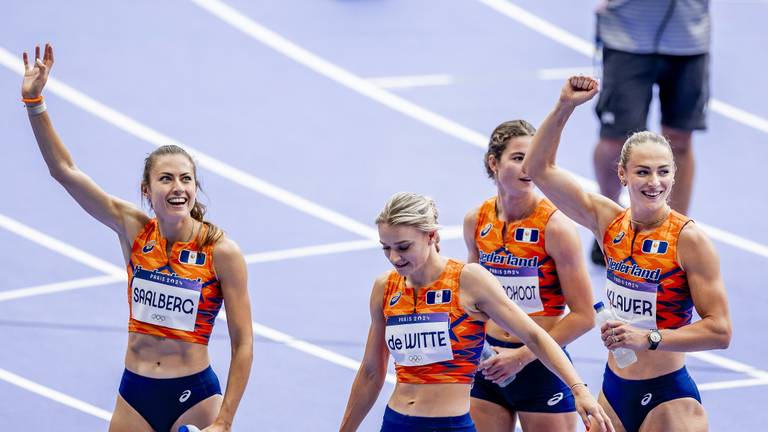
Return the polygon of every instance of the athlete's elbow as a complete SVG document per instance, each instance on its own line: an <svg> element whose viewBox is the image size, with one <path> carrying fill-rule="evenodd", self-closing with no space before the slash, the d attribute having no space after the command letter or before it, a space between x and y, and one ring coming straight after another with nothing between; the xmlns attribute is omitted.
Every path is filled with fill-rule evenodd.
<svg viewBox="0 0 768 432"><path fill-rule="evenodd" d="M727 349L730 345L732 337L732 333L733 331L730 322L727 322L722 325L718 334L718 343L719 341L718 349Z"/></svg>

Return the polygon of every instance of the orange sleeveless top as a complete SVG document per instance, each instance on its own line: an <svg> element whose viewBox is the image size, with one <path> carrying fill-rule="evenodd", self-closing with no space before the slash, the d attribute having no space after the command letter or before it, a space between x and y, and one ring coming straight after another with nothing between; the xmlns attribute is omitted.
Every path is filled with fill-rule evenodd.
<svg viewBox="0 0 768 432"><path fill-rule="evenodd" d="M502 222L497 217L497 196L485 201L479 209L475 232L475 243L479 253L479 263L497 277L510 299L531 316L559 316L564 314L566 303L559 280L554 260L545 251L546 226L550 218L558 209L548 199L541 199L531 215L524 219L513 222Z"/></svg>
<svg viewBox="0 0 768 432"><path fill-rule="evenodd" d="M161 236L156 219L151 219L135 238L127 268L128 276L129 332L141 333L207 345L215 320L223 301L222 291L213 266L213 244L201 249L195 241L174 243L169 257L166 253L166 239Z"/></svg>
<svg viewBox="0 0 768 432"><path fill-rule="evenodd" d="M649 231L637 232L632 229L630 209L627 209L613 220L606 230L603 240L603 249L605 254L607 275L606 294L610 306L621 320L641 328L650 329L675 329L691 323L693 302L688 283L687 276L677 261L677 248L680 231L692 220L674 210L659 227Z"/></svg>
<svg viewBox="0 0 768 432"><path fill-rule="evenodd" d="M418 384L447 383L473 383L485 336L485 322L471 318L459 304L459 280L464 264L450 259L439 277L433 284L418 289L418 296L412 288L406 287L405 278L393 270L386 281L383 310L387 323L385 339L388 347L395 360L395 367L398 382Z"/></svg>

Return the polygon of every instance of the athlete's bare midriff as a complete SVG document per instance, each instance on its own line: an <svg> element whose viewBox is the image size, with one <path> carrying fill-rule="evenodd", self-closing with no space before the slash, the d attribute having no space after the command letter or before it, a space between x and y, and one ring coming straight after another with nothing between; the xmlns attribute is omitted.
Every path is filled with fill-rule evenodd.
<svg viewBox="0 0 768 432"><path fill-rule="evenodd" d="M455 383L419 384L397 383L394 391L388 403L389 407L401 414L413 416L428 417L448 417L464 415L469 412L470 394L471 388L470 384Z"/></svg>
<svg viewBox="0 0 768 432"><path fill-rule="evenodd" d="M496 324L491 320L488 320L486 327L486 335L501 341L511 343L521 343L520 339L506 331ZM535 323L548 332L564 317L562 316L531 316Z"/></svg>
<svg viewBox="0 0 768 432"><path fill-rule="evenodd" d="M150 378L170 378L188 376L204 370L210 363L207 346L164 337L130 332L128 339L128 345L125 360L126 368L132 372Z"/></svg>

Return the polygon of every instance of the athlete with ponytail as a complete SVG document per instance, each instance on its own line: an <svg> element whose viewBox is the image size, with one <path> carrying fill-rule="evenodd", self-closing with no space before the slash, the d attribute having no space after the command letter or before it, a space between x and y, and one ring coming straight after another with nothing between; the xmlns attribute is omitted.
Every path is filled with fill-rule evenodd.
<svg viewBox="0 0 768 432"><path fill-rule="evenodd" d="M30 65L27 53L23 54L25 74L22 86L22 95L38 145L52 177L61 184L85 211L117 233L128 272L129 335L123 376L109 428L110 432L177 431L180 425L193 424L207 432L223 432L232 430L232 421L248 380L252 361L252 327L245 261L237 245L216 226L204 219L205 207L196 198L199 187L195 164L190 155L180 147L171 145L159 147L146 158L140 191L154 213L154 219L132 204L108 194L76 166L73 159L54 129L42 97L42 92L54 61L53 48L46 43L42 59L37 46L34 64ZM222 304L226 305L232 352L226 391L223 395L216 375L211 368L207 346L214 323Z"/></svg>

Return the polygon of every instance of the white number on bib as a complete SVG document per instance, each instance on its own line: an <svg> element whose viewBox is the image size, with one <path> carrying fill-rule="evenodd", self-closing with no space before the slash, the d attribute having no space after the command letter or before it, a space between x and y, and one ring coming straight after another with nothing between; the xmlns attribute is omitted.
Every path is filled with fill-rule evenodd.
<svg viewBox="0 0 768 432"><path fill-rule="evenodd" d="M654 329L657 327L656 320L656 309L657 285L652 283L631 281L622 278L608 271L606 286L606 295L609 303L618 318L623 321L634 326L646 329Z"/></svg>
<svg viewBox="0 0 768 432"><path fill-rule="evenodd" d="M426 313L392 316L387 319L385 337L387 345L396 363L402 366L417 366L452 360L453 356L449 331L449 313Z"/></svg>
<svg viewBox="0 0 768 432"><path fill-rule="evenodd" d="M202 281L186 279L173 275L136 268L131 286L132 318L138 321L184 331L194 331Z"/></svg>

